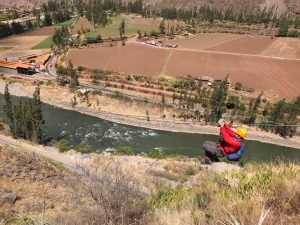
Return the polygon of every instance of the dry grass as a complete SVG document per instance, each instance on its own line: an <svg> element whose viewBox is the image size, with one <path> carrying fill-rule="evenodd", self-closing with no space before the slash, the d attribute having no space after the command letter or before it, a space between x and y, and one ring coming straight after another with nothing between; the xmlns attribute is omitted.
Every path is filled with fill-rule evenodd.
<svg viewBox="0 0 300 225"><path fill-rule="evenodd" d="M300 192L299 185L300 177L300 166L281 162L275 163L256 165L252 164L247 165L243 170L221 173L223 174L210 174L210 176L203 176L196 186L192 188L158 191L158 194L150 199L150 204L154 209L154 220L152 224L215 224L219 223L230 224L235 218L235 224L257 224L266 211L263 209L270 209L265 218L264 224L299 224L300 220L300 215L299 211L300 207Z"/></svg>

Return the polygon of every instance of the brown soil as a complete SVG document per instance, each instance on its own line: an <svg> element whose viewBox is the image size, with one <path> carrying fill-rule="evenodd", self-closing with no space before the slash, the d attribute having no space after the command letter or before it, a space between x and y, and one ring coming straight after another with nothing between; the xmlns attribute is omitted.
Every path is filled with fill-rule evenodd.
<svg viewBox="0 0 300 225"><path fill-rule="evenodd" d="M167 50L149 47L147 46L140 46L132 44L127 44L126 46L110 47L101 47L89 48L81 50L72 50L69 55L67 60L70 59L77 66L83 66L88 68L114 71L126 73L139 75L156 76L160 73L164 63L165 58L167 54Z"/></svg>
<svg viewBox="0 0 300 225"><path fill-rule="evenodd" d="M205 48L208 50L213 51L224 52L228 52L246 54L259 54L263 51L275 41L277 39L271 39L270 37L260 36L241 36L240 38L229 41L225 43L220 44L210 48Z"/></svg>
<svg viewBox="0 0 300 225"><path fill-rule="evenodd" d="M79 18L75 24L72 28L72 33L75 34L79 31L78 30L82 32L82 29L91 29L92 27L92 25L87 19L83 18Z"/></svg>
<svg viewBox="0 0 300 225"><path fill-rule="evenodd" d="M85 202L80 199L86 199L86 201L90 201L86 193L83 194L84 185L78 176L72 174L61 166L26 151L27 150L0 145L0 195L2 196L8 193L14 193L20 197L14 204L6 202L3 198L0 198L0 211L1 209L0 223L3 224L1 219L6 215L26 213L42 217L44 208L45 212L45 217L57 220L61 217L68 217L75 212L79 212L78 204L85 204Z"/></svg>
<svg viewBox="0 0 300 225"><path fill-rule="evenodd" d="M300 62L292 60L283 60L248 56L230 55L211 53L192 52L180 51L174 51L167 68L167 75L179 76L191 74L197 76L207 76L222 79L227 74L229 74L230 78L233 82L242 82L242 84L259 90L273 90L282 97L293 98L300 94L300 78L299 74L300 68Z"/></svg>
<svg viewBox="0 0 300 225"><path fill-rule="evenodd" d="M17 36L44 36L48 36L53 35L55 31L58 27L54 26L49 26L51 27L46 27L35 29L31 31L23 33Z"/></svg>
<svg viewBox="0 0 300 225"><path fill-rule="evenodd" d="M47 38L47 36L26 36L14 35L16 36L12 36L5 39L0 40L0 47L9 47L14 50L21 50L30 49Z"/></svg>
<svg viewBox="0 0 300 225"><path fill-rule="evenodd" d="M300 40L296 38L279 38L274 42L267 48L261 53L261 55L278 57L297 58L299 58L300 60Z"/></svg>
<svg viewBox="0 0 300 225"><path fill-rule="evenodd" d="M178 48L187 49L202 50L219 45L223 43L229 42L229 41L237 39L241 37L240 35L227 34L217 33L204 33L206 34L202 34L196 35L190 38L180 39L182 40L177 40L167 41L167 43L176 44L180 47Z"/></svg>
<svg viewBox="0 0 300 225"><path fill-rule="evenodd" d="M137 16L131 16L129 17L131 25L136 26L141 26L143 27L156 28L154 27L158 28L160 23L162 20L159 18L155 19L151 18L148 18L148 19Z"/></svg>
<svg viewBox="0 0 300 225"><path fill-rule="evenodd" d="M6 48L10 48L15 50L19 50L30 49L44 40L49 36L54 34L55 30L58 27L50 26L52 27L48 27L36 29L32 31L26 32L18 35L14 35L4 39L0 40L0 48L4 49Z"/></svg>

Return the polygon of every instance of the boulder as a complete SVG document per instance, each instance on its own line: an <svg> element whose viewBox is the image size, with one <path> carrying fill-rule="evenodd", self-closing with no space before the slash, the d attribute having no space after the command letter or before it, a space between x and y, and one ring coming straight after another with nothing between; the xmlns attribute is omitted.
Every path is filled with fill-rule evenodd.
<svg viewBox="0 0 300 225"><path fill-rule="evenodd" d="M21 197L14 193L4 193L2 197L5 203L6 202L11 204L15 204L16 201L21 199Z"/></svg>

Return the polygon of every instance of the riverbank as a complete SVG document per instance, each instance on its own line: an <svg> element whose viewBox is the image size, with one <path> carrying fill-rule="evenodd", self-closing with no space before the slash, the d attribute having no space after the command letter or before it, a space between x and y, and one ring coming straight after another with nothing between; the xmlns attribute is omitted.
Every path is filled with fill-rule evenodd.
<svg viewBox="0 0 300 225"><path fill-rule="evenodd" d="M150 117L150 121L147 121L147 118L142 110L140 105L127 105L120 100L105 96L101 96L94 100L91 95L90 104L84 103L79 103L73 108L71 104L71 99L74 98L74 94L70 92L67 88L63 88L52 84L53 85L43 85L41 89L41 100L46 103L54 106L69 110L73 110L84 114L89 115L116 123L133 126L165 131L188 133L219 135L219 128L211 126L202 126L198 124L190 122L188 123L178 120L164 119L152 116ZM254 128L249 128L249 140L253 140L266 143L289 147L300 149L300 137L295 137L286 139L274 134L258 130ZM15 82L10 85L10 93L16 96L31 97L34 89L33 83L27 83ZM0 93L3 93L5 81L1 80L0 83ZM151 107L151 105L147 105L147 107Z"/></svg>

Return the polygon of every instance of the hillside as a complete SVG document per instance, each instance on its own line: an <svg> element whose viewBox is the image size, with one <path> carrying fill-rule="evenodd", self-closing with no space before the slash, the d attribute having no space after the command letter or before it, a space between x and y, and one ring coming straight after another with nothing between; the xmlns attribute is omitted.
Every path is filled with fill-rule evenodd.
<svg viewBox="0 0 300 225"><path fill-rule="evenodd" d="M247 1L243 0L184 0L142 0L146 5L153 6L156 8L170 8L174 7L177 8L192 9L196 7L200 7L204 5L214 7L220 10L229 9L227 8L237 11L248 9L255 10L259 8L265 8L265 7L269 8L275 5L278 13L284 12L286 11L294 13L300 14L300 7L299 0L250 0ZM1 0L0 6L11 6L15 4L19 6L27 6L32 4L37 5L39 1L40 3L46 0ZM132 0L122 0L128 2Z"/></svg>
<svg viewBox="0 0 300 225"><path fill-rule="evenodd" d="M158 8L171 7L180 8L191 9L195 7L200 7L204 5L214 7L220 10L228 9L232 9L238 11L247 9L251 9L253 10L266 7L269 8L275 5L279 13L288 10L289 12L298 13L300 14L300 6L299 1L295 0L256 0L252 1L238 0L188 0L190 1L182 0L144 0L142 1L148 5L154 6Z"/></svg>
<svg viewBox="0 0 300 225"><path fill-rule="evenodd" d="M213 225L221 222L228 223L234 217L243 224L257 224L261 214L266 216L265 225L286 224L299 224L300 216L299 165L279 161L266 164L248 163L243 167L222 162L211 165L202 165L199 160L180 157L158 159L160 155L145 156L98 154L83 155L72 151L62 154L76 161L84 176L77 175L58 164L19 148L0 145L0 224L11 225L22 224L26 225L39 224L46 224L50 225L59 224L73 225L90 224L114 224L167 225L198 224ZM50 152L57 151L53 148Z"/></svg>

